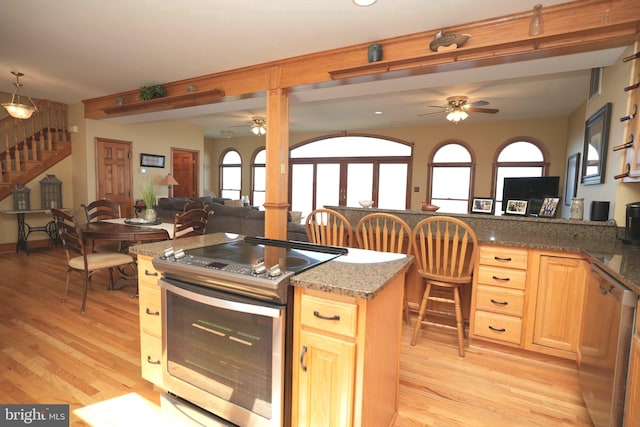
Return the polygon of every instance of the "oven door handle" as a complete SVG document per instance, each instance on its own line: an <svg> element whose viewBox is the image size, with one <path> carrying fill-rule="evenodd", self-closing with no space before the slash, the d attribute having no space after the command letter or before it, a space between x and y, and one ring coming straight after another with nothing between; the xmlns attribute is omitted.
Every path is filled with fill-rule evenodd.
<svg viewBox="0 0 640 427"><path fill-rule="evenodd" d="M214 296L191 291L169 283L163 280L159 280L158 284L162 287L165 292L170 292L183 297L203 304L220 308L232 311L265 316L273 318L278 318L282 317L284 310L284 306L276 307L261 304L259 300L251 300L247 299L247 303L225 299ZM242 297L232 296L238 300Z"/></svg>

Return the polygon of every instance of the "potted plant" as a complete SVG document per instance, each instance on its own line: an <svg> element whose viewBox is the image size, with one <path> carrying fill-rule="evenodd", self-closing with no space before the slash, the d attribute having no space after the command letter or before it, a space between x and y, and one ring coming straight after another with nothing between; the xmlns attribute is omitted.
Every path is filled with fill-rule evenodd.
<svg viewBox="0 0 640 427"><path fill-rule="evenodd" d="M155 208L156 196L154 186L150 179L146 177L143 181L140 188L140 195L145 204L146 209L145 214L145 219L150 222L154 222L156 219L156 213Z"/></svg>
<svg viewBox="0 0 640 427"><path fill-rule="evenodd" d="M149 86L145 86L141 87L140 91L136 98L139 100L148 100L167 96L167 90L161 85L153 85Z"/></svg>

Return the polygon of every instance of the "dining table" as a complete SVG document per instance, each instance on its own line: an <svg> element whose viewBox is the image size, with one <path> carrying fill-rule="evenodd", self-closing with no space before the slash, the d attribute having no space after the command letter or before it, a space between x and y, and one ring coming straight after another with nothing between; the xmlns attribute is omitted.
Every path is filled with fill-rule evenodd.
<svg viewBox="0 0 640 427"><path fill-rule="evenodd" d="M80 230L84 240L115 241L122 242L124 247L142 243L148 243L156 241L168 240L172 238L174 224L160 222L156 223L148 223L135 219L127 219L119 218L117 219L103 220L95 222L88 222L81 226ZM113 288L115 290L121 289L128 285L130 289L129 296L133 298L138 296L137 288L137 267L127 271L124 267L118 269L120 276Z"/></svg>

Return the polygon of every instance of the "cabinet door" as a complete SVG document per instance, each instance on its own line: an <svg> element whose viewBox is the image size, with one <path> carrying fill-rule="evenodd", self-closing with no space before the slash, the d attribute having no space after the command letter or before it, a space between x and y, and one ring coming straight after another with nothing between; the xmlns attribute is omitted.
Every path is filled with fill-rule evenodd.
<svg viewBox="0 0 640 427"><path fill-rule="evenodd" d="M625 427L640 426L640 337L636 334L633 339L632 345L629 376L626 399L624 422Z"/></svg>
<svg viewBox="0 0 640 427"><path fill-rule="evenodd" d="M330 426L352 426L353 414L353 402L355 367L355 343L344 341L313 332L302 330L300 336L299 360L294 369L299 369L299 398L297 410L297 426L301 427Z"/></svg>
<svg viewBox="0 0 640 427"><path fill-rule="evenodd" d="M580 329L583 297L588 264L582 259L567 258L542 255L540 259L538 286L535 313L535 321L533 339L534 344L574 353L576 352Z"/></svg>

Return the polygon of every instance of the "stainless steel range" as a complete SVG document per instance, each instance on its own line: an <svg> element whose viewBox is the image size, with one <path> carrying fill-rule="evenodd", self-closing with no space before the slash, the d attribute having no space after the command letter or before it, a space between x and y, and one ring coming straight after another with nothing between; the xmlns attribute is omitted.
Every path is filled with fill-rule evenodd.
<svg viewBox="0 0 640 427"><path fill-rule="evenodd" d="M275 426L288 425L290 412L289 392L291 369L291 334L290 279L293 275L346 253L347 249L295 242L248 237L242 240L182 251L167 250L164 255L153 259L153 266L164 275L159 282L162 290L163 321L163 383L171 393L229 422L244 426Z"/></svg>

